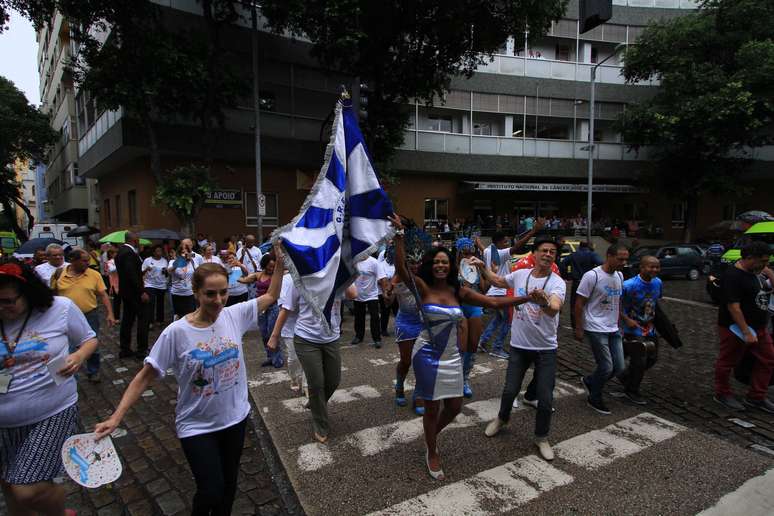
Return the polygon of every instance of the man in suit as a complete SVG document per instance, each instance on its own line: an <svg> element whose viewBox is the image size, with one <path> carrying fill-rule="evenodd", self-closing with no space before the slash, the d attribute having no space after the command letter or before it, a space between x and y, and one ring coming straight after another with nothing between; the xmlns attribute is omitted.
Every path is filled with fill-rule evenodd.
<svg viewBox="0 0 774 516"><path fill-rule="evenodd" d="M119 280L119 293L124 306L124 313L121 319L120 336L120 348L119 359L134 356L142 360L147 355L148 341L148 325L143 323L143 319L146 315L141 304L149 302L149 296L144 290L141 267L143 262L139 255L139 235L134 232L127 232L124 244L120 246L115 262ZM138 320L137 339L137 350L134 354L131 349L131 331L136 319Z"/></svg>

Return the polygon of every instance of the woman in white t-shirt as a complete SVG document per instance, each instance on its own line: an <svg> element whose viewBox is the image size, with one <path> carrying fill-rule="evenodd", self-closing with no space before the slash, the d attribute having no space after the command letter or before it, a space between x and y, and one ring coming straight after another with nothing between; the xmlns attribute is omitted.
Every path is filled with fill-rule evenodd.
<svg viewBox="0 0 774 516"><path fill-rule="evenodd" d="M202 247L202 263L214 263L220 265L224 265L220 258L214 254L214 245L210 243Z"/></svg>
<svg viewBox="0 0 774 516"><path fill-rule="evenodd" d="M258 315L275 302L279 294L282 278L282 266L277 268L267 293L256 299L225 307L228 296L228 274L221 265L203 264L197 268L193 276L192 285L199 306L195 311L172 323L162 332L145 361L144 366L131 382L114 414L95 428L98 439L108 435L118 426L126 413L153 381L171 369L178 383L176 415L176 431L198 487L192 503L192 514L230 514L235 495L240 459L244 443L246 421L250 410L242 339L245 332L257 329Z"/></svg>
<svg viewBox="0 0 774 516"><path fill-rule="evenodd" d="M65 490L52 479L61 475L63 470L61 450L65 440L77 431L78 416L77 404L78 398L77 387L73 375L97 348L97 340L80 309L68 298L55 296L30 268L13 259L0 260L0 390L0 484L11 514L65 514ZM48 366L55 361L63 361L54 377ZM70 346L78 349L70 354Z"/></svg>
<svg viewBox="0 0 774 516"><path fill-rule="evenodd" d="M148 323L152 322L152 316L155 312L155 322L162 326L164 319L164 302L168 288L169 280L168 263L167 259L163 256L163 249L161 245L156 245L153 249L153 255L145 259L142 264L142 271L145 290L149 295L150 299L147 308L149 311Z"/></svg>
<svg viewBox="0 0 774 516"><path fill-rule="evenodd" d="M196 267L193 253L188 251L183 245L181 245L175 258L169 260L168 271L171 280L170 287L174 316L179 319L192 312L196 309L192 287L192 279Z"/></svg>

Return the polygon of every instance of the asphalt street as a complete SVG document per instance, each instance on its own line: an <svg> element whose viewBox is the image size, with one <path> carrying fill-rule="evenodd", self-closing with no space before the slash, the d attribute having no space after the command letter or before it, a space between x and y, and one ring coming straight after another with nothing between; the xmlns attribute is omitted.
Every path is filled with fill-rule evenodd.
<svg viewBox="0 0 774 516"><path fill-rule="evenodd" d="M670 407L658 392L649 406L636 406L608 397L613 415L602 416L588 408L576 372L589 369L592 355L570 339L564 313L560 341L560 361L551 436L558 458L550 465L538 458L533 443L534 411L527 406L513 412L510 426L493 439L484 435L485 424L496 415L504 379L505 361L479 353L472 382L475 395L466 402L454 425L440 434L439 443L446 482L432 480L425 469L421 419L407 407L396 407L392 396L397 347L389 337L380 351L368 345L350 346L353 318L345 318L342 342L343 381L329 406L332 428L329 444L321 445L313 440L309 411L303 409L304 400L291 390L285 371L256 367L262 352L255 352L249 372L251 393L304 510L309 514L484 514L507 513L546 514L694 514L714 506L720 498L774 467L774 457L765 452L771 442L729 433L714 431L708 422L696 422ZM706 321L696 321L702 331L684 331L691 353L665 350L661 358L667 367L654 369L644 392L663 375L677 398L688 396L684 406L711 401L711 384L680 386L680 361L694 359L694 349L706 348L698 358L710 371L714 345L704 333L713 331ZM696 320L689 310L699 310L708 321L714 317L714 308L672 302L677 320ZM772 424L772 416L747 414L760 427ZM729 414L707 412L707 419L728 423ZM749 449L750 442L763 443L763 452ZM773 490L771 475L758 481Z"/></svg>

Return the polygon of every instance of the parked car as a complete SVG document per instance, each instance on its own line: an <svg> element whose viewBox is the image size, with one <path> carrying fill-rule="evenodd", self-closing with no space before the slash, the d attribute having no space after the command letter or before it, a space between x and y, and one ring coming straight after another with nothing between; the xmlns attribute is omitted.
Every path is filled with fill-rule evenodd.
<svg viewBox="0 0 774 516"><path fill-rule="evenodd" d="M666 244L673 246L687 246L692 248L696 250L703 259L703 265L701 270L702 274L706 275L710 273L713 263L712 259L707 253L709 246L708 244L698 243L692 243L682 244L675 243L671 244Z"/></svg>
<svg viewBox="0 0 774 516"><path fill-rule="evenodd" d="M661 266L661 277L674 276L684 276L691 280L697 280L704 269L704 260L700 253L692 245L680 244L669 244L662 246L646 246L637 248L629 260L628 268L630 277L638 272L640 259L644 256L651 255L659 259Z"/></svg>

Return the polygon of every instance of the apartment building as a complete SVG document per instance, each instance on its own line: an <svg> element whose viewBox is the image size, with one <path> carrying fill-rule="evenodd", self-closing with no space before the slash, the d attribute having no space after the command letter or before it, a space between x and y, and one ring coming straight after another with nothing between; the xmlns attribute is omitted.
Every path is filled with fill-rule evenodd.
<svg viewBox="0 0 774 516"><path fill-rule="evenodd" d="M49 116L51 126L60 136L46 157L47 163L45 174L46 201L42 219L49 221L71 222L78 224L98 224L96 196L97 192L93 180L86 179L79 170L78 155L79 130L76 120L76 108L74 82L67 66L74 52L68 21L57 11L37 33L38 49L38 70L40 79L41 111Z"/></svg>
<svg viewBox="0 0 774 516"><path fill-rule="evenodd" d="M483 64L470 79L456 78L448 95L430 108L418 103L403 106L411 118L394 162L398 182L388 187L399 211L419 222L508 216L511 220L524 214L570 216L585 212L588 153L590 68L606 60L597 70L594 161L595 179L594 216L631 220L661 228L666 238L678 238L685 222L685 203L641 188L636 179L651 166L647 148L632 152L612 124L629 103L653 96L657 83L625 84L621 75L620 50L634 43L650 20L682 16L697 6L689 0L615 0L612 20L584 34L579 34L577 1L571 1L565 18L555 21L547 35L529 40L524 33L512 36L490 62ZM260 71L263 190L267 197L266 233L294 217L320 168L325 144L322 128L337 97L337 87L352 80L324 69L310 56L308 43L260 32ZM129 112L97 112L84 91L76 99L78 126L78 162L81 174L97 181L101 199L99 216L103 230L179 227L176 218L151 202L154 190L143 133ZM227 112L226 135L218 144L214 169L220 190L216 198L228 197L232 202L209 201L199 218L196 229L219 240L230 234L256 231L252 101L248 97L243 105ZM199 159L197 129L182 124L158 126L164 169ZM246 18L227 35L227 42L245 65L245 81L250 81L250 30ZM730 200L707 197L699 213L700 225L719 221L744 208ZM168 0L158 3L181 18L185 26L195 26L201 9L195 0ZM771 149L759 149L751 178L762 182L774 159ZM750 206L762 206L764 193L758 192L746 200Z"/></svg>

